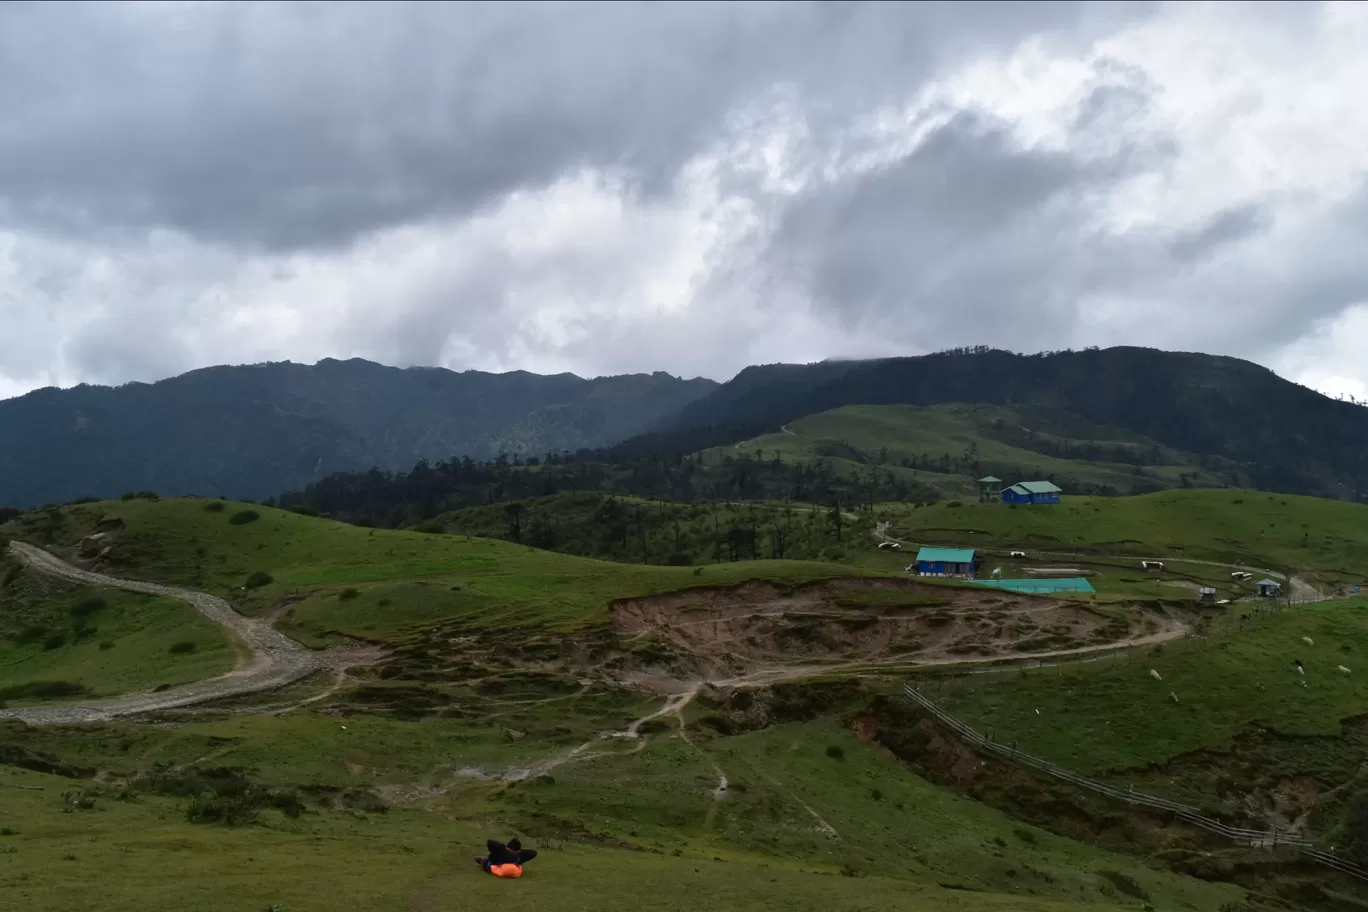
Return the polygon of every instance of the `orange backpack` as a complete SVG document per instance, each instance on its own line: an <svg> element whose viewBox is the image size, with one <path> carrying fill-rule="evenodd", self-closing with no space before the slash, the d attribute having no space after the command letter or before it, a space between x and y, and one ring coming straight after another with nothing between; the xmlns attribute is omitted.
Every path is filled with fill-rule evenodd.
<svg viewBox="0 0 1368 912"><path fill-rule="evenodd" d="M494 876L502 878L520 878L522 875L522 868L520 865L508 863L509 864L495 865L490 866L489 870Z"/></svg>

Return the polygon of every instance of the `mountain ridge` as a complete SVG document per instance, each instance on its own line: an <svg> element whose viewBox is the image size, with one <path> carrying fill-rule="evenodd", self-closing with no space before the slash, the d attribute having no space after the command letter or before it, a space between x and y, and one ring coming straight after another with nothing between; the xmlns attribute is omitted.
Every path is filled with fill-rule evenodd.
<svg viewBox="0 0 1368 912"><path fill-rule="evenodd" d="M0 439L20 442L0 450L0 502L22 507L89 496L113 497L129 489L154 489L161 493L265 497L336 471L408 468L422 458L492 458L500 452L534 452L604 446L640 432L661 414L672 412L716 386L715 380L677 378L663 372L583 378L568 373L546 376L519 371L502 374L431 367L395 368L360 359L324 359L313 365L281 362L203 368L152 383L41 389L0 403Z"/></svg>
<svg viewBox="0 0 1368 912"><path fill-rule="evenodd" d="M936 405L954 403L1048 406L1097 424L1113 426L1144 435L1176 449L1231 460L1248 467L1252 485L1261 488L1358 500L1368 491L1368 407L1334 399L1282 378L1267 368L1238 358L1130 347L1022 355L989 348L962 349L906 358L754 366L654 425L649 433L619 445L623 451L650 449L652 439L675 441L695 436L703 447L721 444L710 428L745 429L750 437L805 416L853 405Z"/></svg>

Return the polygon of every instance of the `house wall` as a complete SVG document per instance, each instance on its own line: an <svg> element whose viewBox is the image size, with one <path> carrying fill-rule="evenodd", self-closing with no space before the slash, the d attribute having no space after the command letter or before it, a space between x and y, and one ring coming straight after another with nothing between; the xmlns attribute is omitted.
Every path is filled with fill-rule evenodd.
<svg viewBox="0 0 1368 912"><path fill-rule="evenodd" d="M1023 495L1009 490L1004 490L1002 494L1002 501L1005 503L1019 503L1028 504L1051 503L1060 503L1058 494L1027 494Z"/></svg>

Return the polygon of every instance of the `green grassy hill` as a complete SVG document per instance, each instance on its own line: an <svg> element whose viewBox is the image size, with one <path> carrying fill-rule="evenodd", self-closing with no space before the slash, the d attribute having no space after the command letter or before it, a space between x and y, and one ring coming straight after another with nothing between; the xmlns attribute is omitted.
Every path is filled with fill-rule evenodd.
<svg viewBox="0 0 1368 912"><path fill-rule="evenodd" d="M896 574L912 559L916 543L977 548L1008 577L1025 575L1027 567L1080 566L1100 593L1131 597L1192 599L1199 585L1215 586L1223 599L1253 595L1253 583L1233 580L1227 567L1203 565L1202 560L1301 575L1330 594L1368 583L1368 507L1340 501L1230 489L1191 489L1120 498L1067 496L1057 505L1019 506L952 501L927 504L885 503L853 507L837 512L812 505L757 502L679 504L592 493L568 494L451 512L420 526L425 530L509 539L515 536L539 547L613 561L704 564L780 554L799 559L837 560L852 566ZM889 522L889 535L908 542L908 548L896 553L877 550L876 523ZM1165 559L1165 574L1149 574L1139 569L1137 556ZM1028 559L1011 559L1007 551L1025 549Z"/></svg>
<svg viewBox="0 0 1368 912"><path fill-rule="evenodd" d="M367 908L447 910L503 902L569 909L887 909L1064 912L1368 908L1349 886L1285 857L1225 846L1178 825L1090 802L1057 786L1021 779L1002 789L976 780L985 764L959 757L933 770L934 751L907 752L929 723L887 713L901 680L851 671L783 681L784 648L797 669L812 662L814 639L793 638L750 677L699 689L691 704L665 694L691 685L660 641L616 624L613 601L656 594L662 624L698 625L720 657L746 651L746 619L777 605L800 625L820 617L858 639L882 613L944 613L958 587L815 602L805 581L858 574L892 587L875 562L907 558L869 550L870 564L747 560L693 568L609 563L483 538L360 528L259 506L192 499L89 504L25 515L0 531L69 553L97 523L110 547L100 571L216 591L311 646L357 637L376 643L370 663L250 697L139 719L68 727L0 723L0 886L33 911L80 906L77 884L99 883L102 907L117 912L155 905L210 912L278 906L288 912L334 909L339 889ZM969 675L946 696L955 711L1092 770L1127 776L1241 745L1262 726L1279 735L1275 790L1293 775L1348 794L1345 759L1357 742L1334 728L1368 709L1368 694L1354 675L1291 692L1276 675L1283 650L1311 635L1317 647L1294 647L1312 669L1367 649L1357 603L1328 603L1229 626L1223 637L1170 643L1157 655L1042 672ZM1070 528L1111 535L1085 545L1104 551L1124 541L1194 547L1202 532L1165 517L1164 497L1255 523L1262 514L1200 499L1239 495L1214 491L1153 494L1146 509L1094 527L1091 501L1051 508L888 507L897 533L965 535L950 517L978 515L978 530L1004 539L1024 528L1063 538ZM497 883L470 864L485 838L516 834L543 852L519 884ZM1307 832L1339 834L1350 811L1340 798L1318 802ZM58 620L84 592L34 593L25 610ZM1281 511L1328 523L1346 536L1357 514L1319 513L1292 499ZM994 597L982 612L1051 610L1047 601ZM1147 673L1153 662L1183 700L1166 706ZM1341 543L1326 562L1357 560L1357 548ZM848 527L867 537L883 506ZM1298 554L1301 544L1269 534L1270 546ZM1172 774L1177 791L1198 778L1194 768ZM1257 698L1237 690L1258 680L1269 688ZM1039 707L1052 726L1018 718ZM151 623L126 642L158 636ZM1322 739L1300 754L1293 739Z"/></svg>
<svg viewBox="0 0 1368 912"><path fill-rule="evenodd" d="M194 681L229 671L235 663L236 651L224 631L180 601L64 584L38 576L0 554L0 703L16 705L38 698L111 695Z"/></svg>
<svg viewBox="0 0 1368 912"><path fill-rule="evenodd" d="M1368 506L1325 499L1231 489L1170 491L1129 498L1064 497L1060 504L1023 506L950 502L927 505L880 504L875 513L890 522L890 535L919 543L976 547L997 556L1017 548L1032 553L1073 553L1084 559L1119 555L1212 561L1307 573L1330 589L1368 583ZM1216 577L1229 574L1218 568Z"/></svg>
<svg viewBox="0 0 1368 912"><path fill-rule="evenodd" d="M955 404L931 406L849 406L795 420L782 430L735 444L731 449L756 454L763 460L778 458L788 462L829 460L843 473L891 472L914 486L925 485L943 497L977 496L976 478L994 474L1010 484L1020 480L1051 479L1068 490L1107 494L1127 494L1181 487L1221 487L1238 483L1240 477L1235 464L1178 451L1136 433L1098 426L1055 410ZM728 450L727 446L705 452L704 463L720 459Z"/></svg>
<svg viewBox="0 0 1368 912"><path fill-rule="evenodd" d="M136 500L85 504L27 514L2 528L9 535L38 543L72 547L100 521L120 525L104 569L116 575L188 586L226 596L246 615L263 613L284 596L306 589L340 590L426 579L463 587L457 604L422 599L374 607L371 623L390 628L418 625L464 611L484 626L535 626L571 630L604 622L611 600L705 585L724 585L750 579L808 580L867 571L833 564L773 560L749 561L704 568L623 565L559 554L499 540L363 528L258 505L201 499Z"/></svg>

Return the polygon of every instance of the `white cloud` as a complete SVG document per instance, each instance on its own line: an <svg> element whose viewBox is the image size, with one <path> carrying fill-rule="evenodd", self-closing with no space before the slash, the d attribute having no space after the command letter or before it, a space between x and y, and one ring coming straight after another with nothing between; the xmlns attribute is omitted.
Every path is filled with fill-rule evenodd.
<svg viewBox="0 0 1368 912"><path fill-rule="evenodd" d="M595 374L659 369L724 378L748 363L917 352L982 341L1031 348L1135 343L1253 357L1304 383L1357 395L1368 381L1367 263L1359 253L1368 237L1368 113L1357 97L1368 80L1368 6L1200 3L1163 5L1153 15L1120 14L1077 28L1070 4L929 7L861 6L824 21L826 7L761 4L716 14L684 5L586 8L612 42L577 27L573 47L553 6L471 12L483 43L438 41L462 32L459 7L348 7L319 30L320 7L286 6L235 25L215 9L111 8L73 27L45 70L34 64L11 126L0 125L0 167L34 179L0 188L0 394L5 397L39 385L146 380L213 363L362 356L390 363ZM905 200L936 200L936 212L830 203L881 186L967 109L990 125L964 148L978 157L977 185L918 186ZM132 22L142 29L190 28L194 52L151 58L120 50L112 73L100 72L96 53ZM0 11L0 52L57 35L34 8ZM130 165L122 184L76 161L85 142ZM264 126L304 131L287 141L212 146L216 137ZM117 91L138 136L84 106ZM823 211L820 233L790 247L795 213ZM221 112L201 136L182 136L210 101ZM986 221L935 235L975 206ZM162 159L132 154L156 141L177 152ZM703 70L682 68L682 48L712 61ZM1036 197L1016 181L1044 178L1052 189ZM908 64L908 41L937 52Z"/></svg>

